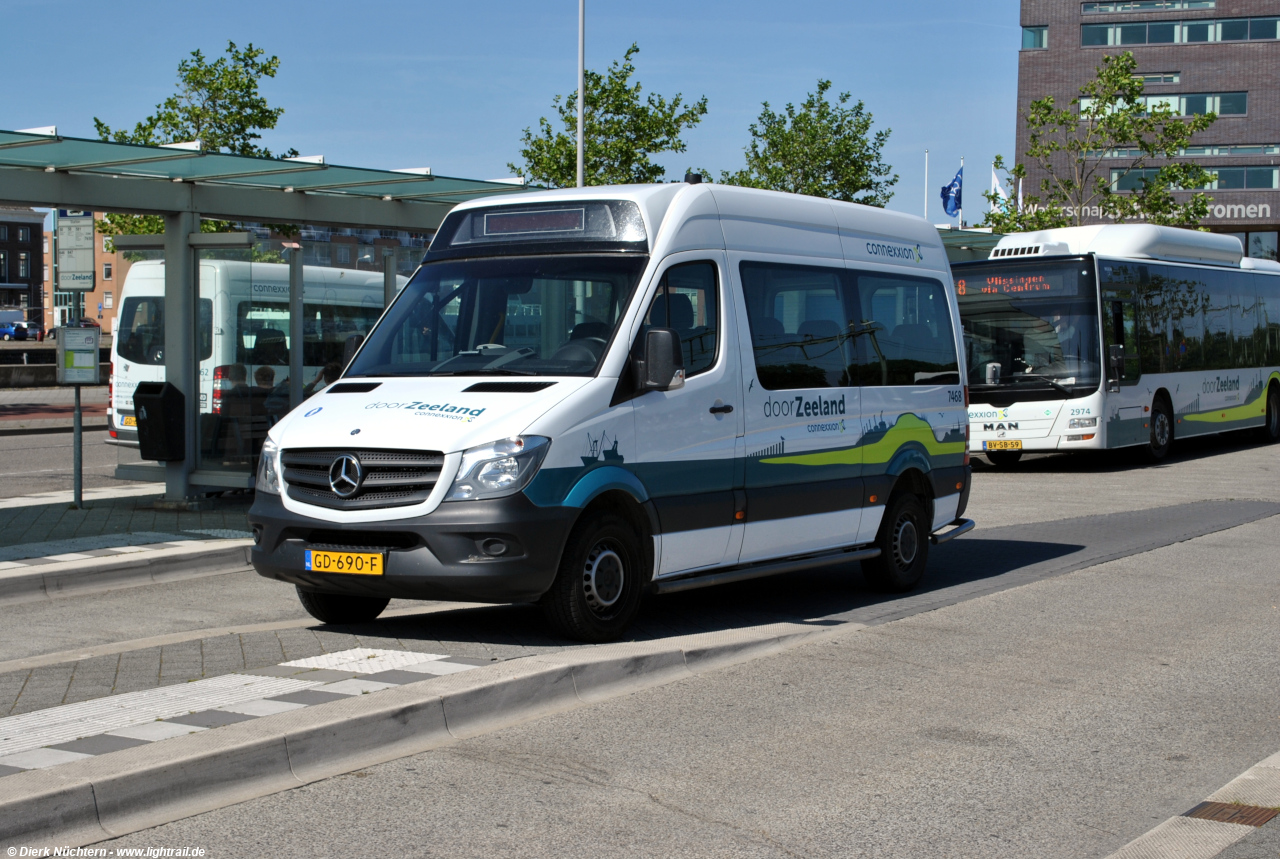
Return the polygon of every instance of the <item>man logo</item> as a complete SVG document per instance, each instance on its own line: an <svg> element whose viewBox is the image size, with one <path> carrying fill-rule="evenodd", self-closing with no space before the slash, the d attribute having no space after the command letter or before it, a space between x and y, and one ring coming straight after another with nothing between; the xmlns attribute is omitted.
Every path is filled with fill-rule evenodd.
<svg viewBox="0 0 1280 859"><path fill-rule="evenodd" d="M360 490L364 475L360 462L354 455L344 454L334 460L329 469L329 484L333 492L339 497L344 499L351 498Z"/></svg>

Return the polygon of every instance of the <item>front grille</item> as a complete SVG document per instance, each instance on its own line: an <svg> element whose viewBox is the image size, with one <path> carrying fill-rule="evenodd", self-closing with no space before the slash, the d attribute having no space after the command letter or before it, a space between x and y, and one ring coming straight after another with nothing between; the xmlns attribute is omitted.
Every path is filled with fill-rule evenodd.
<svg viewBox="0 0 1280 859"><path fill-rule="evenodd" d="M422 503L427 499L437 483L444 460L443 453L435 451L310 449L288 449L281 452L283 475L290 498L303 503L335 509L354 510L406 506ZM351 497L343 498L332 490L329 479L329 469L333 462L344 454L355 455L364 474L359 490Z"/></svg>

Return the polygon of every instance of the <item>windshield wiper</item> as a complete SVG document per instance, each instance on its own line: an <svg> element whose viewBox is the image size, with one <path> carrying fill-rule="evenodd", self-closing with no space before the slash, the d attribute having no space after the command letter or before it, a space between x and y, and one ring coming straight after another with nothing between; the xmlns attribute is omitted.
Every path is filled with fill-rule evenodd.
<svg viewBox="0 0 1280 859"><path fill-rule="evenodd" d="M1012 381L1019 381L1024 379L1031 380L1038 380L1046 382L1053 387L1061 391L1069 396L1073 394L1073 390L1065 386L1051 377L1045 375L1020 373L1007 377Z"/></svg>
<svg viewBox="0 0 1280 859"><path fill-rule="evenodd" d="M434 373L430 374L442 376L446 375L455 376L484 375L504 375L535 376L540 375L535 371L520 370L503 367L499 368L486 367L488 368L478 368L467 370L452 371L444 373Z"/></svg>

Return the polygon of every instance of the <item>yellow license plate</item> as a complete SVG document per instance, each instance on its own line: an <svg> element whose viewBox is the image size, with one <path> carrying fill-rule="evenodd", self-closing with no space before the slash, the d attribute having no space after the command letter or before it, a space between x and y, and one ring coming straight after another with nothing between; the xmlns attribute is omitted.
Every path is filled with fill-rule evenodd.
<svg viewBox="0 0 1280 859"><path fill-rule="evenodd" d="M122 416L120 422L120 426L133 427L137 427L137 420L136 416Z"/></svg>
<svg viewBox="0 0 1280 859"><path fill-rule="evenodd" d="M305 553L305 570L318 572L363 575L384 575L385 556L381 553L360 553L313 550L307 549Z"/></svg>
<svg viewBox="0 0 1280 859"><path fill-rule="evenodd" d="M1022 450L1022 440L994 440L994 441L984 441L984 450Z"/></svg>

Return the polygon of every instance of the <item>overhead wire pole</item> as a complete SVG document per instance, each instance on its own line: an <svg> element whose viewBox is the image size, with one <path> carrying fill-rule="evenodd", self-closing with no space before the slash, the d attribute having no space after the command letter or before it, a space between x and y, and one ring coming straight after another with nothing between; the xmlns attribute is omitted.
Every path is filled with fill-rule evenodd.
<svg viewBox="0 0 1280 859"><path fill-rule="evenodd" d="M928 221L929 189L929 181L928 177L929 169L929 151L926 147L924 154L924 208L923 217Z"/></svg>
<svg viewBox="0 0 1280 859"><path fill-rule="evenodd" d="M585 0L579 0L578 61L577 116L577 140L576 183L577 187L585 187L584 164L584 99L585 77Z"/></svg>

